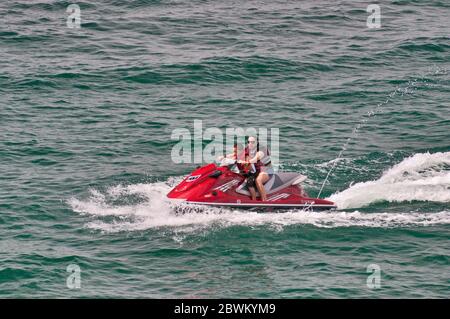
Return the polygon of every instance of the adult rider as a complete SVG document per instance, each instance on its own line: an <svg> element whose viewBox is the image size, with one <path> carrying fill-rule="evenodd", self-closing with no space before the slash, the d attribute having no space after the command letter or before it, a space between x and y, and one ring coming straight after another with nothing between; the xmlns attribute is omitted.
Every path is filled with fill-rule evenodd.
<svg viewBox="0 0 450 319"><path fill-rule="evenodd" d="M254 192L254 187L255 183L260 194L262 202L267 200L266 192L264 186L264 185L270 178L274 173L273 166L272 168L271 161L269 151L267 147L260 147L258 140L253 136L248 137L248 145L245 149L245 161L238 161L238 163L246 165L252 165L254 168L255 174L249 176L247 180L247 185L251 193L253 201L256 199L256 195Z"/></svg>

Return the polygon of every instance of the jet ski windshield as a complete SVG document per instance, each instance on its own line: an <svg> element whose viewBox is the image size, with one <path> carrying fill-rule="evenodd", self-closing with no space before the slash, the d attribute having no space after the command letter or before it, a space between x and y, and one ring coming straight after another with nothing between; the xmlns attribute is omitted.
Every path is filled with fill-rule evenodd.
<svg viewBox="0 0 450 319"><path fill-rule="evenodd" d="M224 166L228 166L235 165L236 164L236 160L235 159L225 158L227 157L223 158L220 162L220 166L222 167Z"/></svg>

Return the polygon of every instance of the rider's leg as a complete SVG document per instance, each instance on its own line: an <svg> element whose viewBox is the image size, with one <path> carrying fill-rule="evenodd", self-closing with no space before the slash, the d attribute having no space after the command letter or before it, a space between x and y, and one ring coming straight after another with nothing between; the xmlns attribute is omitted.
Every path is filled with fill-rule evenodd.
<svg viewBox="0 0 450 319"><path fill-rule="evenodd" d="M256 185L260 194L262 202L267 200L266 192L264 188L264 184L269 180L269 176L268 174L264 172L260 172L258 175L257 179L256 177Z"/></svg>
<svg viewBox="0 0 450 319"><path fill-rule="evenodd" d="M256 177L254 174L250 174L247 178L247 186L251 195L252 200L256 200L256 192L255 188L256 184L256 180L255 182Z"/></svg>
<svg viewBox="0 0 450 319"><path fill-rule="evenodd" d="M250 190L252 200L256 200L256 191L254 187L249 187L249 192Z"/></svg>

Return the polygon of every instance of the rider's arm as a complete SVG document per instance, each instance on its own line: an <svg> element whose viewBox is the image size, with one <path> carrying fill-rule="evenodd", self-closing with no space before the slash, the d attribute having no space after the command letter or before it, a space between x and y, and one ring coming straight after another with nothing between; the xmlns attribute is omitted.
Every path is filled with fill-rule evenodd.
<svg viewBox="0 0 450 319"><path fill-rule="evenodd" d="M264 153L260 151L258 151L255 156L255 157L249 160L248 163L254 164L258 162L258 160L261 160L264 155Z"/></svg>
<svg viewBox="0 0 450 319"><path fill-rule="evenodd" d="M235 159L235 157L236 157L234 153L231 153L225 156L230 159Z"/></svg>
<svg viewBox="0 0 450 319"><path fill-rule="evenodd" d="M233 153L229 153L231 154L227 154L224 158L224 156L220 156L216 159L219 161L223 160L225 158L231 159L235 159L235 154Z"/></svg>

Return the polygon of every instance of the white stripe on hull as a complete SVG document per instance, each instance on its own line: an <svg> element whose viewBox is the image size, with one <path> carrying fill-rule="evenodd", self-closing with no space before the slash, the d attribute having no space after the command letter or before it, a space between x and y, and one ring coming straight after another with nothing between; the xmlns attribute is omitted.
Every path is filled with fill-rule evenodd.
<svg viewBox="0 0 450 319"><path fill-rule="evenodd" d="M239 180L233 180L231 181L226 183L214 189L215 190L219 190L223 192L225 192L227 191L235 185L239 183Z"/></svg>
<svg viewBox="0 0 450 319"><path fill-rule="evenodd" d="M268 198L268 201L273 201L281 199L285 198L284 199L289 197L290 195L291 194L283 193L281 194L279 194L272 197Z"/></svg>
<svg viewBox="0 0 450 319"><path fill-rule="evenodd" d="M186 203L197 205L223 206L227 206L248 207L293 207L304 208L313 207L311 208L317 207L328 208L332 209L338 207L334 205L322 204L278 204L272 203L268 204L260 203L224 203L202 202L198 202L186 201Z"/></svg>

